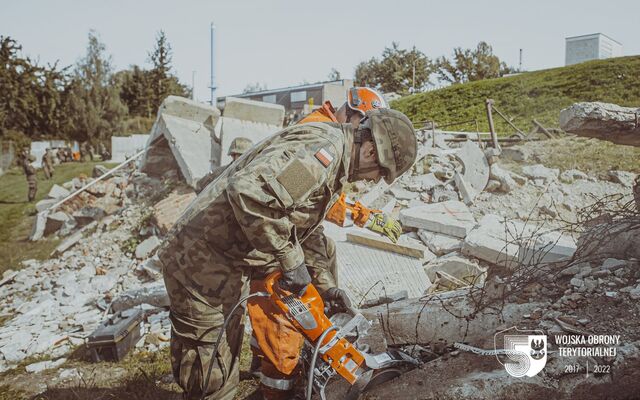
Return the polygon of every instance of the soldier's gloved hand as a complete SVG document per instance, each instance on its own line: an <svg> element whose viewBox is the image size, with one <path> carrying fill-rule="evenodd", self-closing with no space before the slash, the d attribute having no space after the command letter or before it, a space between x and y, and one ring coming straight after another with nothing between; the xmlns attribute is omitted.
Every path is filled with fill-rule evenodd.
<svg viewBox="0 0 640 400"><path fill-rule="evenodd" d="M340 312L345 312L349 310L352 305L350 300L345 291L338 288L334 287L327 290L322 296L323 300L325 304L325 314L334 314Z"/></svg>
<svg viewBox="0 0 640 400"><path fill-rule="evenodd" d="M402 228L399 222L392 218L386 214L382 213L376 213L370 215L368 220L364 227L369 229L374 232L382 234L388 237L392 242L396 243L399 237L402 232Z"/></svg>
<svg viewBox="0 0 640 400"><path fill-rule="evenodd" d="M303 295L307 287L311 282L311 278L304 262L303 262L292 270L282 272L282 276L279 281L280 288L291 292L299 297Z"/></svg>

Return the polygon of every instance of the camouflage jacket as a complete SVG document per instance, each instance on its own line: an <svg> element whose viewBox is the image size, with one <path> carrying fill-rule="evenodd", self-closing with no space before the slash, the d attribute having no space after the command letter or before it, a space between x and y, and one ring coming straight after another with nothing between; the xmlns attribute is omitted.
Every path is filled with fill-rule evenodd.
<svg viewBox="0 0 640 400"><path fill-rule="evenodd" d="M166 271L182 281L189 280L196 282L207 277L218 265L228 267L252 267L262 270L275 265L285 270L293 269L304 261L302 243L311 236L323 232L318 228L332 202L336 200L346 182L353 133L350 125L312 123L289 127L256 145L228 167L216 180L207 186L190 205L171 230L158 254L166 266L168 260L175 260L180 271ZM212 268L194 264L210 264Z"/></svg>

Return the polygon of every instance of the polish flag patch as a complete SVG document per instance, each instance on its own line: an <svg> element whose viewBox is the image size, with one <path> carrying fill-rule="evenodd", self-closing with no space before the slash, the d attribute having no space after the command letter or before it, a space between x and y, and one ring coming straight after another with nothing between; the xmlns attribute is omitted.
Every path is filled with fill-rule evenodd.
<svg viewBox="0 0 640 400"><path fill-rule="evenodd" d="M323 148L321 149L315 153L315 158L326 168L330 165L333 160L333 156L326 150Z"/></svg>

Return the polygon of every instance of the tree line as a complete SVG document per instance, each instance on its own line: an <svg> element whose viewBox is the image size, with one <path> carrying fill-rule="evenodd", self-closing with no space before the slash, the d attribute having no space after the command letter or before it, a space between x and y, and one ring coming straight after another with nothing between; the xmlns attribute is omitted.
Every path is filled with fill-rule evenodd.
<svg viewBox="0 0 640 400"><path fill-rule="evenodd" d="M405 94L423 91L433 84L432 80L434 77L443 84L456 84L479 80L499 77L519 71L503 62L494 54L491 46L485 42L481 42L473 49L463 49L459 47L454 49L452 57L448 58L444 56L432 59L416 48L406 49L400 48L398 43L393 42L391 46L384 49L381 58L374 57L357 65L355 71L355 81L358 85L374 87L384 92L395 92L399 94Z"/></svg>
<svg viewBox="0 0 640 400"><path fill-rule="evenodd" d="M60 67L58 63L42 65L31 59L22 55L22 46L13 38L0 35L0 137L22 143L41 138L62 138L71 140L96 142L107 141L113 134L122 134L137 128L131 122L142 121L147 129L161 102L168 95L190 96L191 89L181 83L172 72L172 50L164 31L158 32L154 47L148 54L149 69L134 65L125 70L114 71L112 59L95 31L89 31L85 55L73 66Z"/></svg>

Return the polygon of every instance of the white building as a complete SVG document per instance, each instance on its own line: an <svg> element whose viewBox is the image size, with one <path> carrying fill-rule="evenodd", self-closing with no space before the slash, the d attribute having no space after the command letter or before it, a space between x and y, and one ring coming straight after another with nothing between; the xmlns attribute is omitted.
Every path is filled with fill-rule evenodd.
<svg viewBox="0 0 640 400"><path fill-rule="evenodd" d="M622 44L611 38L601 33L569 37L565 39L566 44L565 57L565 65L570 65L592 60L603 59L622 56Z"/></svg>

